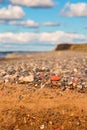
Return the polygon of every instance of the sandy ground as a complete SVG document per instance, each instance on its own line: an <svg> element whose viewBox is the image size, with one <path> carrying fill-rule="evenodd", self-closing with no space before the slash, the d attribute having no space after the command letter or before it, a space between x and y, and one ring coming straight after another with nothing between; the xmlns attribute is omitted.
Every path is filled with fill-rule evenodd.
<svg viewBox="0 0 87 130"><path fill-rule="evenodd" d="M45 88L35 89L37 88L27 89L29 84L12 84L9 83L5 84L0 84L0 130L41 130L39 129L46 130L87 130L87 93L82 93L76 92L72 90L61 91L61 90L54 88Z"/></svg>
<svg viewBox="0 0 87 130"><path fill-rule="evenodd" d="M77 130L81 129L82 130L86 130L87 128L87 96L86 94L82 94L77 92L69 91L62 92L57 89L48 88L38 89L33 89L33 90L26 93L26 90L20 89L20 85L16 85L14 84L13 86L7 85L7 87L8 91L4 90L3 89L1 93L0 91L0 125L0 130L37 130L41 129L41 125L45 127L42 129L49 130L63 130L61 129L68 130ZM22 96L22 97L20 96L21 94ZM22 88L24 87L23 85Z"/></svg>

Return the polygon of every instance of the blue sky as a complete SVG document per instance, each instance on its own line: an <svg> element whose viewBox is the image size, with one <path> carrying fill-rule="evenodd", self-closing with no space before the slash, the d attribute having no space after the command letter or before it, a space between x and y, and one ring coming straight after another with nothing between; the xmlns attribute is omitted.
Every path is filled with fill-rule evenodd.
<svg viewBox="0 0 87 130"><path fill-rule="evenodd" d="M60 0L62 1L56 0L43 0L45 1L39 0L0 0L0 51L20 51L18 50L27 51L46 51L51 50L57 45L55 44L64 43L72 43L76 42L77 43L82 43L87 42L87 0Z"/></svg>

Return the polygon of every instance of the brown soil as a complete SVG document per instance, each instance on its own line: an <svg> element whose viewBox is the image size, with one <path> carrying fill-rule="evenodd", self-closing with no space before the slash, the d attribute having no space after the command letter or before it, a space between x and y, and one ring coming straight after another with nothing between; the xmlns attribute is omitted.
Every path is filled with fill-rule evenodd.
<svg viewBox="0 0 87 130"><path fill-rule="evenodd" d="M37 89L33 88L32 89L28 89L28 85L24 84L23 85L13 84L4 84L0 86L0 130L38 130L42 129L47 130L87 130L87 94L85 93L79 93L72 90L68 90L64 91L63 92L58 89L48 88Z"/></svg>

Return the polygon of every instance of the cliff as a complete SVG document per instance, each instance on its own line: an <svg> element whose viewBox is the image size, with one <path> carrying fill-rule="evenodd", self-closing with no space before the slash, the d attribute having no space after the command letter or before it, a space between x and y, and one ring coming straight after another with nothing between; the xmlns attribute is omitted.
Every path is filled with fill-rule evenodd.
<svg viewBox="0 0 87 130"><path fill-rule="evenodd" d="M87 43L83 44L59 44L56 46L55 51L63 50L67 50L78 51L87 51Z"/></svg>

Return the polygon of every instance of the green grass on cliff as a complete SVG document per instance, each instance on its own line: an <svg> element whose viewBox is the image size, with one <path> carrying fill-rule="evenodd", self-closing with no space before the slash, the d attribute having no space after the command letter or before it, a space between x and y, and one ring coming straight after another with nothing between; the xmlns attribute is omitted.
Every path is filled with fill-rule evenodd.
<svg viewBox="0 0 87 130"><path fill-rule="evenodd" d="M86 43L84 44L60 44L56 46L55 51L62 50L66 50L79 51L87 51L87 44Z"/></svg>

